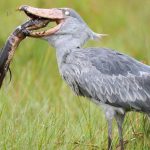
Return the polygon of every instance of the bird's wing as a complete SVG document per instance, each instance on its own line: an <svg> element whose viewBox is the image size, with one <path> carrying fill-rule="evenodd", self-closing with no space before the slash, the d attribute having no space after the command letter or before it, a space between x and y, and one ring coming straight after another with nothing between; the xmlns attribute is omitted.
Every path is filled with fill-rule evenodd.
<svg viewBox="0 0 150 150"><path fill-rule="evenodd" d="M86 49L78 51L72 52L66 59L65 65L62 69L62 74L64 78L74 91L79 95L86 96L110 105L118 107L122 107L126 109L126 110L133 109L141 111L150 112L150 67L143 64L139 62L132 58L114 51L109 50L105 49L92 49Z"/></svg>

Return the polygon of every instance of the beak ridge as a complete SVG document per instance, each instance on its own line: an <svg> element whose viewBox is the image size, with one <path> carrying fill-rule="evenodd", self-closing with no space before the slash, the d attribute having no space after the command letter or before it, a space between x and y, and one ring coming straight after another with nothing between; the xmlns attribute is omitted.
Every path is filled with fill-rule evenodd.
<svg viewBox="0 0 150 150"><path fill-rule="evenodd" d="M62 10L56 8L48 9L37 8L25 5L21 6L19 8L20 11L24 11L27 15L30 14L28 15L33 15L38 17L50 19L64 19L65 17L65 15L64 15Z"/></svg>

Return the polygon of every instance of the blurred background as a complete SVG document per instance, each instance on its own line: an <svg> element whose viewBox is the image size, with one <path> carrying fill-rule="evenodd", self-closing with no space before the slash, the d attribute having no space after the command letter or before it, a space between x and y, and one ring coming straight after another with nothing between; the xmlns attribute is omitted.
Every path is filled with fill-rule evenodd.
<svg viewBox="0 0 150 150"><path fill-rule="evenodd" d="M55 55L55 50L49 46L47 42L37 39L25 39L20 45L15 54L11 67L13 77L11 83L9 83L9 74L6 78L0 94L0 149L36 149L83 150L89 150L106 149L107 145L107 125L103 113L99 107L83 98L76 97L66 84L62 80L58 71ZM49 8L56 7L70 7L76 10L83 18L92 29L96 32L109 34L109 36L105 37L99 42L95 42L91 41L86 44L86 47L90 46L101 47L108 47L132 56L140 61L150 65L150 0L118 0L112 1L100 0L102 1L94 0L76 0L72 1L68 0L31 0L20 0L11 1L1 0L0 5L0 47L2 47L10 34L16 27L26 21L27 17L22 13L17 11L18 6L26 4L37 7ZM150 139L149 135L150 131L149 127L145 125L145 116L141 114L132 112L127 115L124 125L124 137L126 149L146 150L150 150ZM114 138L113 143L114 149L120 148L117 146L118 140L118 136L116 124L114 122Z"/></svg>

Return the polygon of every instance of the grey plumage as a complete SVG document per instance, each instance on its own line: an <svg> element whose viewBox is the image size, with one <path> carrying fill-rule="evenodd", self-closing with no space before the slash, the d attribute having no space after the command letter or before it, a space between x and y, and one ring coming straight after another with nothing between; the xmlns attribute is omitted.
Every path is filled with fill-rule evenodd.
<svg viewBox="0 0 150 150"><path fill-rule="evenodd" d="M150 113L150 92L149 94L150 86L150 67L138 62L135 60L127 56L111 50L102 48L89 48L85 49L76 49L67 54L63 61L61 65L61 73L63 77L77 95L84 96L94 99L99 102L101 102L113 106L122 108L126 111L132 110L141 111L146 113Z"/></svg>

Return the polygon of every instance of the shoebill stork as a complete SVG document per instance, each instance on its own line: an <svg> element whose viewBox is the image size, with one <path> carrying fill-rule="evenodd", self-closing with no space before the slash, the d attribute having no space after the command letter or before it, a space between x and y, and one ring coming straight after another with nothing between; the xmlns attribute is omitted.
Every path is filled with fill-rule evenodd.
<svg viewBox="0 0 150 150"><path fill-rule="evenodd" d="M118 127L120 145L122 150L124 149L123 143L122 126L124 119L126 113L130 111L135 111L145 113L150 115L150 66L144 64L138 61L131 57L108 48L83 48L83 46L88 40L92 39L92 40L101 38L104 34L98 34L92 31L89 27L80 16L77 12L72 9L68 8L60 8L46 9L36 8L29 6L22 6L18 9L25 12L27 16L33 19L38 19L44 18L50 20L50 22L55 22L58 24L53 28L49 29L45 31L31 31L26 30L25 34L30 37L41 38L47 40L49 44L53 46L56 50L56 54L59 71L61 75L64 80L71 88L77 96L81 96L86 97L98 105L102 106L105 113L106 119L108 123L108 150L112 149L112 121L115 117Z"/></svg>

